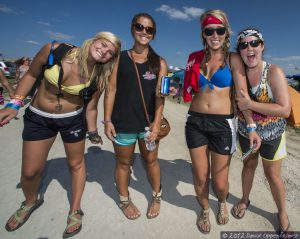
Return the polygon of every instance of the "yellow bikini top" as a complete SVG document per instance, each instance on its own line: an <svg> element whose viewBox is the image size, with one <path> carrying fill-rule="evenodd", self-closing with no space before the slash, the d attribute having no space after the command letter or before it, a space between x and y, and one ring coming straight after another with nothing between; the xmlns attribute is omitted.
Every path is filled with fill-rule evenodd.
<svg viewBox="0 0 300 239"><path fill-rule="evenodd" d="M57 86L55 87L59 87L58 84L59 74L60 70L60 66L58 65L54 65L50 68L45 70L44 73L44 78L51 84ZM89 81L84 84L75 85L71 86L64 86L62 83L61 88L61 90L73 95L79 95L79 91L89 86L91 82L92 81Z"/></svg>

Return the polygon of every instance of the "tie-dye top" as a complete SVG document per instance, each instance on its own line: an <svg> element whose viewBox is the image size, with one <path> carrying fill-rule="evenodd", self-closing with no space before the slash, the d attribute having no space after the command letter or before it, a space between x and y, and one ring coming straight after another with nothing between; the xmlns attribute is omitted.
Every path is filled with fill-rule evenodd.
<svg viewBox="0 0 300 239"><path fill-rule="evenodd" d="M280 117L270 116L264 115L253 111L253 120L257 123L257 127L256 131L260 136L262 140L267 141L273 140L279 137L284 131L286 126L286 122L285 118ZM249 92L251 99L258 102L267 103L274 103L275 101L272 92L271 88L267 79L267 75L271 64L267 63L264 60L263 65L263 73L260 82L257 86L251 87ZM240 111L238 114L238 130L241 135L248 137L246 126L247 124L242 113Z"/></svg>

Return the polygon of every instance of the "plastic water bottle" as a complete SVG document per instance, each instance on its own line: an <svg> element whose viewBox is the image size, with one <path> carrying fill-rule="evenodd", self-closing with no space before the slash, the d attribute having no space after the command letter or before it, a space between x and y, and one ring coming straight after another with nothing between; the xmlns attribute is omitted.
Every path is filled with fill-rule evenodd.
<svg viewBox="0 0 300 239"><path fill-rule="evenodd" d="M147 139L150 137L151 132L149 127L145 127L145 131L144 138L146 147L148 151L152 151L155 150L156 146L156 145L155 141L151 141Z"/></svg>

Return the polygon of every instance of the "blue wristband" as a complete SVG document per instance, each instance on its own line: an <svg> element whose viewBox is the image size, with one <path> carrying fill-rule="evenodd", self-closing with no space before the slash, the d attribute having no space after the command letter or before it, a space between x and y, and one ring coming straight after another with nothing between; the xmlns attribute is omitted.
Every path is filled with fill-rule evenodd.
<svg viewBox="0 0 300 239"><path fill-rule="evenodd" d="M11 108L17 110L21 109L20 108L20 106L16 104L11 103L7 103L9 104L6 104L5 108Z"/></svg>
<svg viewBox="0 0 300 239"><path fill-rule="evenodd" d="M247 131L248 133L256 131L256 127L247 127Z"/></svg>

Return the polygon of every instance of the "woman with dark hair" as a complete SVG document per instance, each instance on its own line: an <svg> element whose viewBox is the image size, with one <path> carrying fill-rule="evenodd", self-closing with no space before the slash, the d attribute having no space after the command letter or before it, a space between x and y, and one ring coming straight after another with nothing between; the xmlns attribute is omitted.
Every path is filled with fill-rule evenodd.
<svg viewBox="0 0 300 239"><path fill-rule="evenodd" d="M261 33L256 29L250 28L246 28L238 34L237 50L241 57L245 65L247 78L249 86L249 93L250 97L244 93L236 99L240 110L253 110L253 118L255 121L253 126L263 140L259 151L252 154L245 160L242 172L242 198L234 206L231 211L233 216L239 220L243 218L250 203L249 197L253 182L256 168L257 168L259 156L263 159L262 163L265 175L269 183L272 195L278 209L279 230L285 232L291 231L292 229L287 215L285 199L285 189L281 174L282 160L286 155L286 142L285 137L286 119L289 115L291 110L291 101L287 83L284 72L279 66L265 62L263 59L263 54L265 47L265 41ZM243 154L249 149L249 141L247 132L248 128L243 115L239 113L238 122L238 135L240 147Z"/></svg>
<svg viewBox="0 0 300 239"><path fill-rule="evenodd" d="M208 10L200 16L201 32L204 50L191 53L188 60L184 81L184 101L192 101L188 113L185 129L186 139L192 161L195 191L200 205L202 209L197 222L200 231L206 234L210 232L211 228L209 216L209 179L211 175L213 188L218 200L218 204L217 223L221 225L227 224L229 219L226 199L229 193L229 185L228 178L230 162L232 155L235 151L236 147L236 134L234 114L234 98L233 85L238 93L242 89L247 90L244 68L243 64L238 54L229 52L231 29L226 14L220 10ZM256 150L260 144L260 139L255 131L249 131L250 145L256 144ZM250 111L244 111L248 124L254 123Z"/></svg>
<svg viewBox="0 0 300 239"><path fill-rule="evenodd" d="M161 183L160 166L158 160L158 152L159 142L156 140L160 129L160 122L162 115L164 104L164 98L159 95L160 79L162 76L167 74L167 64L165 60L155 53L150 44L156 34L156 24L153 18L148 13L141 13L134 16L131 25L131 32L134 39L133 49L122 51L117 64L114 68L110 81L105 94L104 105L104 116L105 134L113 143L116 158L115 175L115 181L120 197L120 208L128 219L135 219L140 216L140 212L131 200L128 189L133 155L137 140L141 155L144 159L152 190L152 200L148 207L147 218L153 218L158 216L160 210L161 192ZM144 139L147 123L141 97L139 85L134 64L136 63L147 108L150 120L152 123L150 127L151 134L147 140L151 142L156 141L156 147L153 151L148 151L146 147Z"/></svg>

